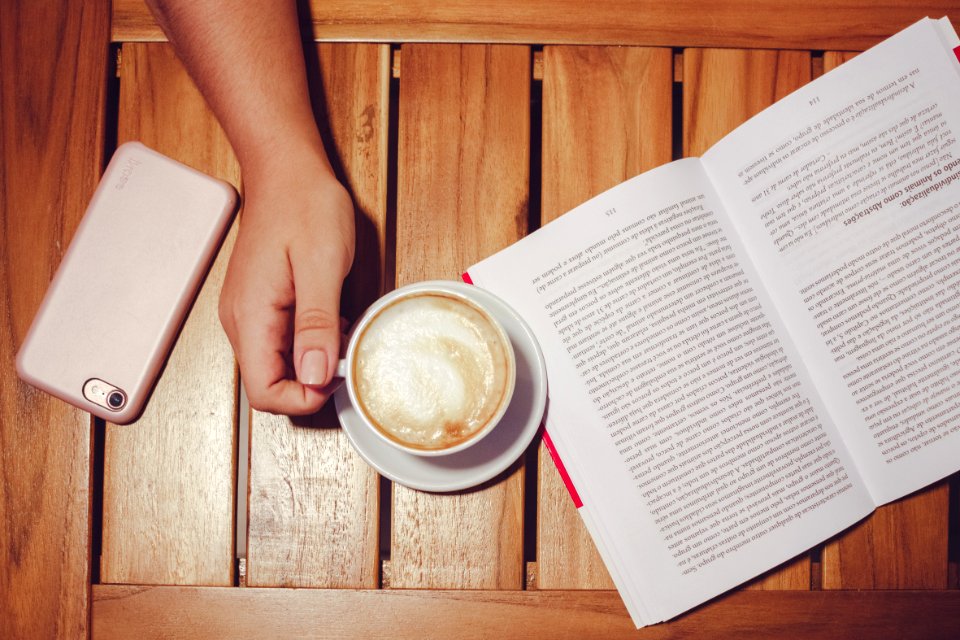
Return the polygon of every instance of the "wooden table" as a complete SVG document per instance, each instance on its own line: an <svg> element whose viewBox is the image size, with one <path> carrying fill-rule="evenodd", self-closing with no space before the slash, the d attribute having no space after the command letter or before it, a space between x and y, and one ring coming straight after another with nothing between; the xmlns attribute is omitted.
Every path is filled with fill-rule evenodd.
<svg viewBox="0 0 960 640"><path fill-rule="evenodd" d="M18 382L12 360L109 154L117 143L134 138L241 187L241 175L225 137L140 0L0 3L0 81L2 85L0 380L0 638L297 637L547 637L582 638L774 635L817 637L957 637L960 627L960 481L955 477L879 510L866 521L746 586L667 624L635 631L547 455L536 447L508 473L476 490L452 495L424 494L385 482L354 453L329 409L302 421L252 412L248 442L240 442L239 379L233 355L216 319L216 302L233 237L229 237L197 301L143 418L133 426L105 425ZM386 289L428 278L457 278L462 269L629 176L685 155L696 155L754 112L923 15L960 17L959 2L794 2L782 0L659 3L640 0L598 3L491 0L487 2L316 0L304 17L320 44L308 47L308 67L332 156L358 207L358 260L346 287L344 310L352 318Z"/></svg>

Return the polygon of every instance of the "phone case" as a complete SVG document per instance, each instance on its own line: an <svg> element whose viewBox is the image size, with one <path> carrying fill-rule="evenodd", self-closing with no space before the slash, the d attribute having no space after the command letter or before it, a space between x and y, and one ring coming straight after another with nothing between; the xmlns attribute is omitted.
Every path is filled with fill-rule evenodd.
<svg viewBox="0 0 960 640"><path fill-rule="evenodd" d="M238 199L233 186L185 166L135 141L120 145L109 163L17 355L17 372L24 381L113 423L126 424L138 417L181 325L231 221ZM123 403L114 410L120 399L112 390L123 393Z"/></svg>

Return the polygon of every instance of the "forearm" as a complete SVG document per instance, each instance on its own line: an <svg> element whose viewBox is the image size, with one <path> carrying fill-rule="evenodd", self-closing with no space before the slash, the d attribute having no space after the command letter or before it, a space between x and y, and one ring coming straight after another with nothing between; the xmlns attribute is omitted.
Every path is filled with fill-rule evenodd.
<svg viewBox="0 0 960 640"><path fill-rule="evenodd" d="M271 0L233 0L221 2L194 0L147 0L182 61L224 128L245 173L260 173L280 164L277 159L308 156L316 161L316 169L332 175L313 116L307 84L295 2Z"/></svg>
<svg viewBox="0 0 960 640"><path fill-rule="evenodd" d="M312 112L294 0L147 0L184 64L224 128L239 159L244 179L243 216L221 293L219 310L222 325L235 351L252 408L295 415L314 413L327 400L339 355L340 333L339 301L342 284L352 262L354 247L354 210L349 195L333 175Z"/></svg>

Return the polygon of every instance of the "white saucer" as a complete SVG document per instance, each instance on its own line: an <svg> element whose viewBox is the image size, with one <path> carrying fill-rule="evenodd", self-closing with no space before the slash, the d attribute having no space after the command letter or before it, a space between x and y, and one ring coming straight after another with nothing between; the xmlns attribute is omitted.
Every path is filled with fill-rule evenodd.
<svg viewBox="0 0 960 640"><path fill-rule="evenodd" d="M545 364L541 350L529 327L512 308L491 293L476 287L453 282L434 282L429 283L432 287L449 285L450 291L472 297L487 308L499 320L512 342L516 361L516 385L512 401L500 423L478 443L462 451L443 456L425 457L402 452L384 442L358 415L351 403L345 385L335 392L335 404L340 422L349 439L362 458L381 474L393 481L414 489L433 492L447 492L461 490L481 484L503 472L521 456L536 434L544 413L547 389Z"/></svg>

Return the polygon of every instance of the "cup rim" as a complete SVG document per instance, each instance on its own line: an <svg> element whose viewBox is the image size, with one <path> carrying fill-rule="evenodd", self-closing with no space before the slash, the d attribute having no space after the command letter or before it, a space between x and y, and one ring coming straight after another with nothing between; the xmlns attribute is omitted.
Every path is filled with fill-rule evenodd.
<svg viewBox="0 0 960 640"><path fill-rule="evenodd" d="M362 421L383 441L400 451L422 457L433 457L449 455L465 450L480 441L497 426L510 406L516 386L516 357L511 339L499 319L482 303L472 296L473 286L454 281L430 280L403 286L391 291L377 299L363 314L351 331L345 357L346 368L345 383L350 401ZM479 311L491 324L499 334L507 355L509 378L501 402L496 411L484 427L466 439L452 446L438 449L424 449L408 446L384 433L367 415L356 394L353 363L359 338L370 323L383 309L400 298L431 292L438 293L460 299Z"/></svg>

